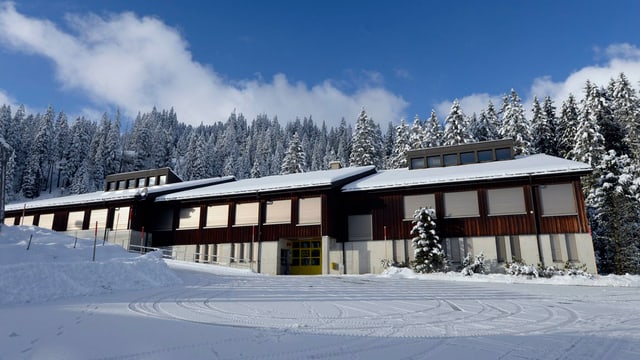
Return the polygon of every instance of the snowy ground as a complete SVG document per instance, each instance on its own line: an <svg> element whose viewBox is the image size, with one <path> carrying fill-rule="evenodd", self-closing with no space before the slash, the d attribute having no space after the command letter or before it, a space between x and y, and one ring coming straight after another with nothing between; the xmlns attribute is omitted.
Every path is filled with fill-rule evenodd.
<svg viewBox="0 0 640 360"><path fill-rule="evenodd" d="M428 358L521 359L640 359L640 282L637 277L604 277L593 280L553 280L564 285L551 285L503 276L476 276L467 279L457 275L418 276L408 271L395 270L383 276L264 276L214 266L163 261L155 255L135 256L115 246L98 244L95 262L91 261L94 241L80 240L74 249L74 239L31 227L3 227L0 231L0 359L304 359L424 359ZM27 252L28 238L33 234L33 240Z"/></svg>

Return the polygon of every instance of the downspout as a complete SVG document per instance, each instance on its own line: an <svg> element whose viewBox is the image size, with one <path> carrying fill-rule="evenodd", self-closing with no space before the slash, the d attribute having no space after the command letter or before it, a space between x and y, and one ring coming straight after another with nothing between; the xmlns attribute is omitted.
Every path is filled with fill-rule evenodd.
<svg viewBox="0 0 640 360"><path fill-rule="evenodd" d="M529 176L530 196L531 201L533 209L534 224L535 228L537 245L539 256L540 263L544 265L545 264L542 249L540 242L540 226L538 217L539 213L537 198L536 199L531 173Z"/></svg>
<svg viewBox="0 0 640 360"><path fill-rule="evenodd" d="M347 274L346 261L346 252L345 243L343 240L342 245L342 250L343 270L343 274L345 275Z"/></svg>

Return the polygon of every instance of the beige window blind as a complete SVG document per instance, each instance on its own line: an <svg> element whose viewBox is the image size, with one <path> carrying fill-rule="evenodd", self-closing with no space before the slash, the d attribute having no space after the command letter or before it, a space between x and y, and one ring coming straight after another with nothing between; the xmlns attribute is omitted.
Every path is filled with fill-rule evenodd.
<svg viewBox="0 0 640 360"><path fill-rule="evenodd" d="M276 201L268 202L266 205L266 223L291 223L291 200L278 200Z"/></svg>
<svg viewBox="0 0 640 360"><path fill-rule="evenodd" d="M317 224L321 223L321 197L314 197L312 198L303 198L299 199L299 224Z"/></svg>
<svg viewBox="0 0 640 360"><path fill-rule="evenodd" d="M236 204L235 219L235 225L258 225L258 216L259 202L253 202L251 203L242 203Z"/></svg>
<svg viewBox="0 0 640 360"><path fill-rule="evenodd" d="M228 203L223 205L215 205L207 207L207 211L206 226L209 227L224 227L228 226L228 215L229 207Z"/></svg>
<svg viewBox="0 0 640 360"><path fill-rule="evenodd" d="M466 191L464 192L458 192L444 193L444 197L445 217L449 218L470 217L474 217L479 216L479 212L477 196L477 191Z"/></svg>
<svg viewBox="0 0 640 360"><path fill-rule="evenodd" d="M415 211L422 207L435 209L435 194L421 194L419 195L412 195L404 196L404 219L413 219Z"/></svg>
<svg viewBox="0 0 640 360"><path fill-rule="evenodd" d="M489 215L503 215L526 214L526 211L524 197L524 191L522 187L512 187L514 188L491 189L487 191L487 198Z"/></svg>

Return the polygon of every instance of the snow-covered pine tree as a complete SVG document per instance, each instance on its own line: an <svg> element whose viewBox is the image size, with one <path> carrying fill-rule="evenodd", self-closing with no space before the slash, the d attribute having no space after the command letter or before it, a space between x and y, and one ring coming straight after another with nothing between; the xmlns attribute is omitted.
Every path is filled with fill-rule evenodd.
<svg viewBox="0 0 640 360"><path fill-rule="evenodd" d="M406 168L408 164L406 155L408 150L410 150L409 135L409 128L404 119L402 118L399 125L396 127L395 140L394 146L392 152L389 163L389 168L393 169L402 168Z"/></svg>
<svg viewBox="0 0 640 360"><path fill-rule="evenodd" d="M453 103L450 112L445 121L445 127L443 137L443 145L448 146L469 143L473 142L473 139L470 134L469 131L468 121L466 116L462 110L459 102L456 98Z"/></svg>
<svg viewBox="0 0 640 360"><path fill-rule="evenodd" d="M304 165L305 157L305 153L300 143L299 137L297 132L293 134L283 160L282 161L281 170L281 174L285 174L300 173L304 172L305 164Z"/></svg>
<svg viewBox="0 0 640 360"><path fill-rule="evenodd" d="M627 273L640 274L640 224L638 220L640 216L640 203L638 199L638 172L627 155L617 156L614 150L610 150L602 159L595 169L596 180L587 197L592 228L592 232L599 273L613 273L621 275Z"/></svg>
<svg viewBox="0 0 640 360"><path fill-rule="evenodd" d="M586 163L592 166L596 166L600 161L605 152L604 143L604 139L600 131L600 127L598 123L596 115L593 110L592 102L589 97L593 94L593 87L588 80L585 89L585 97L582 101L578 120L578 125L573 142L574 144L571 154L572 159ZM588 188L589 182L584 185Z"/></svg>
<svg viewBox="0 0 640 360"><path fill-rule="evenodd" d="M425 147L436 147L442 145L444 131L441 124L437 117L435 110L432 109L430 116L425 125Z"/></svg>
<svg viewBox="0 0 640 360"><path fill-rule="evenodd" d="M556 109L550 96L546 96L543 102L542 109L542 114L544 118L546 126L547 132L546 136L547 136L545 148L546 154L555 156L559 156L558 133L558 120L556 116Z"/></svg>
<svg viewBox="0 0 640 360"><path fill-rule="evenodd" d="M351 153L349 159L350 166L378 165L380 161L381 147L381 140L379 135L379 131L372 119L369 118L363 106L356 122L356 128L353 136Z"/></svg>
<svg viewBox="0 0 640 360"><path fill-rule="evenodd" d="M572 158L572 151L574 147L575 136L579 122L579 113L576 100L573 94L569 94L568 98L562 104L560 116L558 122L557 131L558 155L564 158Z"/></svg>
<svg viewBox="0 0 640 360"><path fill-rule="evenodd" d="M396 139L395 128L392 122L388 122L387 130L384 136L382 150L383 148L382 158L383 156L383 169L391 169L391 160L393 151L395 144L395 137Z"/></svg>
<svg viewBox="0 0 640 360"><path fill-rule="evenodd" d="M412 245L414 249L414 259L413 266L414 270L419 273L426 273L442 271L446 270L446 256L442 248L439 237L437 234L434 209L428 208L419 208L414 214L413 227L411 231L412 239Z"/></svg>
<svg viewBox="0 0 640 360"><path fill-rule="evenodd" d="M498 134L497 129L495 126L495 119L491 118L488 114L486 110L481 110L479 115L471 124L471 133L476 141L483 141L494 140L498 138ZM495 111L492 115L495 116Z"/></svg>
<svg viewBox="0 0 640 360"><path fill-rule="evenodd" d="M554 146L550 145L555 136L542 107L536 95L534 97L532 108L531 130L532 146L532 152L535 153L549 154L553 151L550 149Z"/></svg>
<svg viewBox="0 0 640 360"><path fill-rule="evenodd" d="M512 88L510 94L507 98L505 94L505 102L503 106L501 125L499 131L501 138L511 138L514 142L514 155L527 155L531 153L531 145L530 124L525 116L523 107L520 98L515 90Z"/></svg>
<svg viewBox="0 0 640 360"><path fill-rule="evenodd" d="M613 118L613 112L611 106L611 101L610 96L604 88L596 86L592 86L589 94L585 97L591 112L595 118L600 128L600 132L603 137L605 150L614 150L619 154L626 154L628 150L624 141L625 135L625 129L623 124Z"/></svg>
<svg viewBox="0 0 640 360"><path fill-rule="evenodd" d="M409 138L410 148L415 150L416 149L421 149L426 147L425 134L425 129L419 116L416 114L414 118L414 121L411 127L410 132Z"/></svg>
<svg viewBox="0 0 640 360"><path fill-rule="evenodd" d="M622 72L610 87L609 91L611 99L611 106L613 118L625 129L625 136L624 141L630 155L635 162L636 166L640 166L640 103L634 89L625 75Z"/></svg>

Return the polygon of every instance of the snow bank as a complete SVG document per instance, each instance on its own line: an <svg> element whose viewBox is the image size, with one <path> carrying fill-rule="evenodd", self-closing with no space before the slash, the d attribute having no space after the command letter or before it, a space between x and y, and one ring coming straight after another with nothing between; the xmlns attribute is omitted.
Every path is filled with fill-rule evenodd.
<svg viewBox="0 0 640 360"><path fill-rule="evenodd" d="M640 287L640 276L636 275L625 275L621 276L617 275L595 276L591 278L576 276L556 276L549 278L531 278L524 276L518 276L499 274L475 274L471 276L465 276L458 272L419 274L408 268L402 268L390 267L383 272L382 277L390 277L416 279L457 281L472 282L514 283L535 284L568 285L591 286L632 287Z"/></svg>
<svg viewBox="0 0 640 360"><path fill-rule="evenodd" d="M9 227L2 225L0 229L0 304L43 302L59 298L83 295L93 295L109 293L116 290L130 290L178 284L180 280L168 267L163 260L160 253L150 253L142 256L130 253L119 246L107 243L103 246L100 240L96 249L96 262L92 261L93 255L93 240L79 239L69 236L32 226L19 226ZM30 246L28 239L32 237Z"/></svg>

